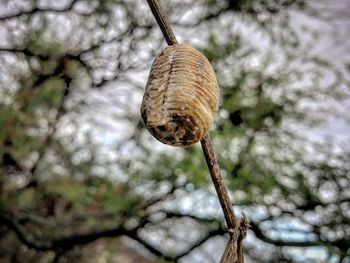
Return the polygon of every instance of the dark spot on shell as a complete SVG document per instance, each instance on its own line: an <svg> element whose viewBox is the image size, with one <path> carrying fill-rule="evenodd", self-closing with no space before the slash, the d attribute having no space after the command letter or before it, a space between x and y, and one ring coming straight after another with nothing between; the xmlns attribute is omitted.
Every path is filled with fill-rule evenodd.
<svg viewBox="0 0 350 263"><path fill-rule="evenodd" d="M156 134L156 129L152 127L149 127L149 132L150 130L151 134Z"/></svg>
<svg viewBox="0 0 350 263"><path fill-rule="evenodd" d="M172 136L168 136L164 138L165 140L166 141L171 142L175 141L175 138Z"/></svg>
<svg viewBox="0 0 350 263"><path fill-rule="evenodd" d="M164 125L160 125L159 127L158 125L158 129L161 131L166 131L167 130L165 126Z"/></svg>
<svg viewBox="0 0 350 263"><path fill-rule="evenodd" d="M173 121L176 123L177 127L177 128L182 127L185 129L185 134L181 137L183 138L179 138L185 145L190 144L196 139L196 134L193 133L193 129L195 126L195 124L192 117L190 116L182 116L176 115L174 116L173 117Z"/></svg>

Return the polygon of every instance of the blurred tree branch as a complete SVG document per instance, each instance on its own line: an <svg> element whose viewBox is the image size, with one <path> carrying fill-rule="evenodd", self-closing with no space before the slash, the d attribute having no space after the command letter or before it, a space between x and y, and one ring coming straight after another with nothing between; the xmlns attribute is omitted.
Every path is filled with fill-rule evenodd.
<svg viewBox="0 0 350 263"><path fill-rule="evenodd" d="M174 153L165 151L147 135L135 109L151 62L164 43L150 15L145 15L146 6L136 1L105 1L93 2L76 0L56 7L49 2L45 6L40 3L13 7L2 13L0 23L4 32L4 40L0 49L0 201L2 233L14 232L19 239L16 244L56 252L56 261L70 258L69 252L76 246L83 252L84 245L105 237L128 236L159 257L170 261L191 260L200 253L204 259L212 237L223 237L227 231L212 204L213 190L209 185L200 149L195 147ZM298 130L298 125L305 124L311 130L328 114L347 122L346 112L333 106L347 100L348 68L339 68L342 58L327 60L322 54L331 56L344 46L344 41L333 36L344 34L342 30L330 36L325 30L334 27L333 20L345 22L346 8L318 4L308 1L205 1L167 3L175 29L182 41L194 44L208 56L217 72L222 92L222 105L213 131L220 167L237 206L248 212L256 239L247 240L244 254L252 260L263 262L293 262L289 247L298 248L320 247L327 258L344 263L349 259L348 237L349 219L349 148L346 143L339 150L331 140L319 145L308 141L303 129ZM198 227L199 239L183 240L176 229L192 230L193 225ZM307 21L323 21L331 24L321 29L308 28ZM314 52L327 35L329 42L319 56ZM295 23L289 19L293 12L306 17ZM181 241L182 247L169 247L168 241ZM322 108L315 110L312 103L330 103ZM0 241L7 244L10 235L4 235ZM38 182L31 184L31 170ZM208 214L192 213L205 208ZM311 44L304 44L304 37L312 39ZM294 233L301 238L284 238ZM200 32L197 39L193 40L193 32ZM11 257L21 251L12 249ZM216 252L208 251L217 260ZM308 261L306 252L302 259Z"/></svg>

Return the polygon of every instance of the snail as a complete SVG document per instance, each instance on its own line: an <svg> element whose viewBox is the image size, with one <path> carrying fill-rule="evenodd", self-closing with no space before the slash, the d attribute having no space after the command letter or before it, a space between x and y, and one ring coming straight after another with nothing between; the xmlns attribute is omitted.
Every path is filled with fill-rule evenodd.
<svg viewBox="0 0 350 263"><path fill-rule="evenodd" d="M217 112L219 103L219 89L214 71L207 58L200 52L188 44L176 44L167 47L157 56L151 68L141 106L141 115L146 127L154 137L163 143L174 146L187 147L201 140L207 134Z"/></svg>

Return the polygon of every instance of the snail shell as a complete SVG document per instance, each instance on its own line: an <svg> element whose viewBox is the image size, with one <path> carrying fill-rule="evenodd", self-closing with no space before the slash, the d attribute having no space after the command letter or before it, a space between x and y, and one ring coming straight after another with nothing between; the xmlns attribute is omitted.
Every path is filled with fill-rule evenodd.
<svg viewBox="0 0 350 263"><path fill-rule="evenodd" d="M146 87L141 107L141 114L146 127L155 138L168 145L185 147L193 144L199 141L207 134L210 127L218 110L219 98L219 90L215 74L212 67L206 57L188 44L177 44L165 48L156 58L152 66Z"/></svg>

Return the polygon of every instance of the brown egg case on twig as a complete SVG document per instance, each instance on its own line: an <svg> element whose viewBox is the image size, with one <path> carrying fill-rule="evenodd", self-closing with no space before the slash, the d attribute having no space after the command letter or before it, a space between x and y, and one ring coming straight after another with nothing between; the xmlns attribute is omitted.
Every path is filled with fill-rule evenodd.
<svg viewBox="0 0 350 263"><path fill-rule="evenodd" d="M210 127L218 110L219 98L219 89L214 71L211 65L205 56L188 44L177 44L165 48L156 58L151 69L141 107L141 114L146 127L155 138L168 145L184 147L191 145L199 141L207 134Z"/></svg>

